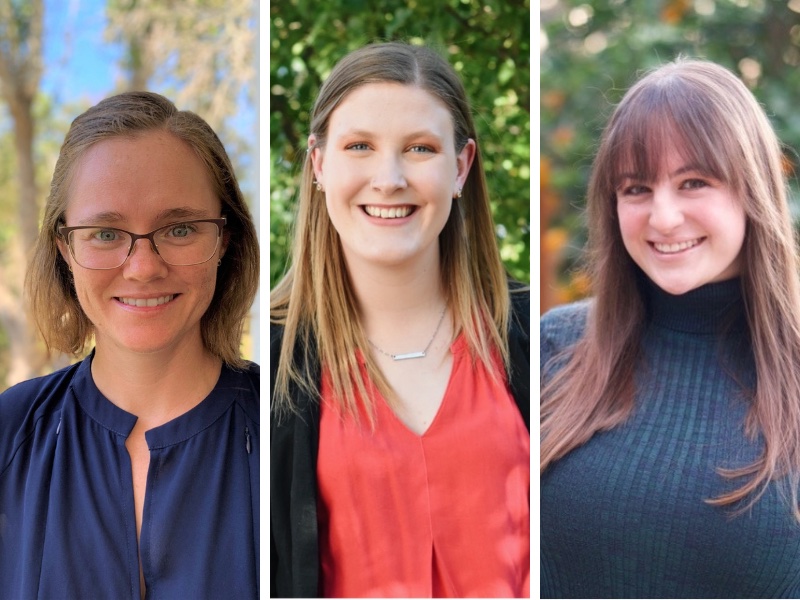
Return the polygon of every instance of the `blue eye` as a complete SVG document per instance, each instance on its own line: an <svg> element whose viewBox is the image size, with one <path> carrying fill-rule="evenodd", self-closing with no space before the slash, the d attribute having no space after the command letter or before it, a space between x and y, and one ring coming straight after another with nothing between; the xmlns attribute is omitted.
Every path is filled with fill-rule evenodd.
<svg viewBox="0 0 800 600"><path fill-rule="evenodd" d="M369 149L369 146L365 143L353 143L355 144L351 144L346 147L347 150L365 150Z"/></svg>
<svg viewBox="0 0 800 600"><path fill-rule="evenodd" d="M430 147L425 145L413 145L409 150L414 153L431 153L435 151Z"/></svg>
<svg viewBox="0 0 800 600"><path fill-rule="evenodd" d="M187 224L180 224L175 226L174 226L169 230L168 235L178 238L183 238L187 237L196 230L193 227Z"/></svg>
<svg viewBox="0 0 800 600"><path fill-rule="evenodd" d="M94 236L97 240L105 242L109 242L117 240L118 236L118 232L113 229L106 229L104 230L100 230L95 233Z"/></svg>
<svg viewBox="0 0 800 600"><path fill-rule="evenodd" d="M682 183L682 187L685 189L698 189L709 186L707 182L701 179L689 179Z"/></svg>

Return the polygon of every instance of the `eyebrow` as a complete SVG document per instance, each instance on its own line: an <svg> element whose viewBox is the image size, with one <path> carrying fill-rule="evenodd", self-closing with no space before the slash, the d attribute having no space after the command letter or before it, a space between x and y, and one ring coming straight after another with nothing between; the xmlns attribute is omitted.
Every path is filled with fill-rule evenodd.
<svg viewBox="0 0 800 600"><path fill-rule="evenodd" d="M348 138L353 137L370 139L376 135L376 132L369 131L361 129L350 129L341 132L338 137ZM438 140L442 140L444 138L434 131L427 129L420 129L422 130L413 131L403 136L404 139L408 140L423 137L432 137Z"/></svg>
<svg viewBox="0 0 800 600"><path fill-rule="evenodd" d="M672 178L688 172L696 172L701 173L705 171L698 166L700 165L687 164L668 174L668 177ZM643 176L635 173L621 173L618 178L621 182L627 179L637 181L641 181L645 179Z"/></svg>
<svg viewBox="0 0 800 600"><path fill-rule="evenodd" d="M156 222L173 219L204 218L209 216L207 211L196 209L189 207L177 207L160 211L156 216L155 220ZM125 221L125 219L122 214L116 211L106 211L97 213L79 221L79 225L86 225L119 223Z"/></svg>
<svg viewBox="0 0 800 600"><path fill-rule="evenodd" d="M103 212L97 213L79 221L78 220L79 225L90 225L98 223L113 223L123 221L123 217L119 212L113 211L107 211Z"/></svg>
<svg viewBox="0 0 800 600"><path fill-rule="evenodd" d="M189 218L204 218L209 216L208 211L189 207L178 207L176 208L166 209L158 213L156 217L157 221L176 218L180 219Z"/></svg>

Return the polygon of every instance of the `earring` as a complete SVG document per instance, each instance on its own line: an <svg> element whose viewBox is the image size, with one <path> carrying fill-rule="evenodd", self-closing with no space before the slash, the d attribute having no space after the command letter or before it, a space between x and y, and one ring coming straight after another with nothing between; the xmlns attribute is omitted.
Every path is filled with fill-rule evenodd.
<svg viewBox="0 0 800 600"><path fill-rule="evenodd" d="M460 188L459 187L454 195L454 198L459 199L463 198L462 197L462 189Z"/></svg>
<svg viewBox="0 0 800 600"><path fill-rule="evenodd" d="M322 184L315 179L314 179L312 183L314 185L315 185L317 191L320 192L324 191Z"/></svg>
<svg viewBox="0 0 800 600"><path fill-rule="evenodd" d="M221 257L218 261L217 265L218 267L221 266Z"/></svg>

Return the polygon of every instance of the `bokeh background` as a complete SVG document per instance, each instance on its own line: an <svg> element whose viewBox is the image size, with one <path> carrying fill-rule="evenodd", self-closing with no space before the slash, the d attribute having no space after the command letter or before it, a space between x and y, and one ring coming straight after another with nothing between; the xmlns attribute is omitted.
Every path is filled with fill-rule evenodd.
<svg viewBox="0 0 800 600"><path fill-rule="evenodd" d="M257 212L258 174L258 135L257 110L258 0L0 0L0 391L17 382L68 364L75 357L47 353L26 315L22 291L26 259L38 231L43 206L58 151L72 119L102 98L126 90L147 89L167 95L179 108L191 110L205 118L218 133L230 155L252 209ZM253 332L246 337L243 350L246 357L253 358L258 348Z"/></svg>
<svg viewBox="0 0 800 600"><path fill-rule="evenodd" d="M286 268L300 171L307 144L309 113L320 85L337 61L350 51L374 41L397 41L431 45L447 57L461 76L472 104L484 161L501 255L509 272L519 280L530 282L530 0L329 0L323 3L309 0L283 0L270 6L270 269L271 287L281 278Z"/></svg>
<svg viewBox="0 0 800 600"><path fill-rule="evenodd" d="M602 128L625 91L644 71L681 55L709 59L729 68L742 78L765 108L778 135L785 145L786 168L789 173L796 215L798 150L800 146L800 0L541 0L540 62L541 72L540 140L541 310L591 294L588 282L581 268L581 253L586 237L583 210L591 163Z"/></svg>

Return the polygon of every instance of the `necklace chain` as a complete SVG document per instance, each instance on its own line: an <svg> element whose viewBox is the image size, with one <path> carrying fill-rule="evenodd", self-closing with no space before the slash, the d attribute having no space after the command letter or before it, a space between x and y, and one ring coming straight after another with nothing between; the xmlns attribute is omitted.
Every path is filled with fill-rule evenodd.
<svg viewBox="0 0 800 600"><path fill-rule="evenodd" d="M440 328L445 316L447 305L443 309L436 327L430 339L425 347L422 351L398 354L392 354L385 351L379 347L371 340L367 339L368 342L380 353L391 358L396 361L420 358L424 358L432 344Z"/></svg>

